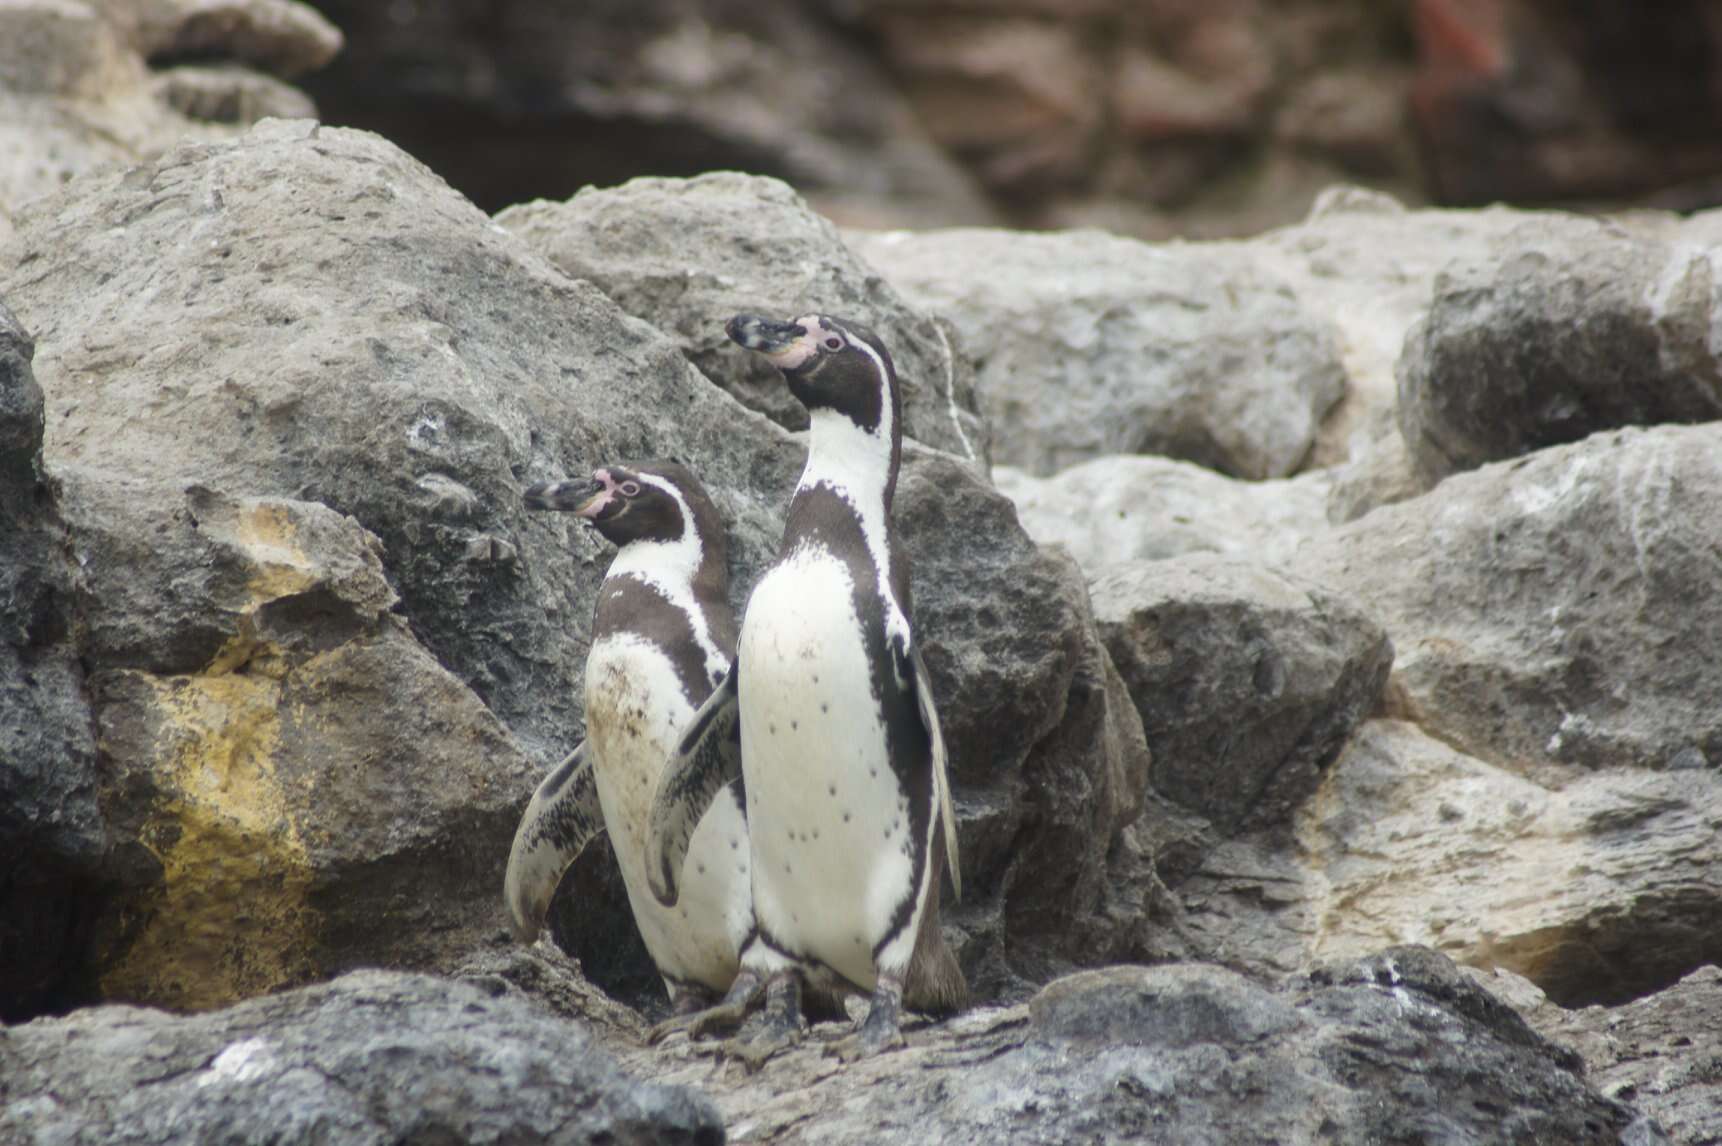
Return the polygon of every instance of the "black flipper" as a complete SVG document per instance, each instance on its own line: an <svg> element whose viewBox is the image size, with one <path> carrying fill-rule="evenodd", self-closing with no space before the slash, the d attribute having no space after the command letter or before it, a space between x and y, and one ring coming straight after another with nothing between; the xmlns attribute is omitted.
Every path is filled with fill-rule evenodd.
<svg viewBox="0 0 1722 1146"><path fill-rule="evenodd" d="M660 778L654 801L647 842L646 871L654 896L666 906L673 905L679 897L680 876L693 833L718 792L727 784L741 778L740 722L737 664L732 664L726 676L693 717Z"/></svg>
<svg viewBox="0 0 1722 1146"><path fill-rule="evenodd" d="M524 943L532 942L540 931L545 914L562 875L592 838L605 830L590 760L583 741L543 779L522 817L513 842L505 879L504 893L515 937Z"/></svg>

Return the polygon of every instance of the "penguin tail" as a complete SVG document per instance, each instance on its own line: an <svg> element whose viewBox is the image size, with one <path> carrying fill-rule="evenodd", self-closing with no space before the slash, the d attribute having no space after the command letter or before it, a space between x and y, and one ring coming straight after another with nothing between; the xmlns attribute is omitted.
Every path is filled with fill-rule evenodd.
<svg viewBox="0 0 1722 1146"><path fill-rule="evenodd" d="M956 956L945 939L940 919L940 901L943 864L936 859L928 874L931 881L904 984L904 1004L912 1010L940 1016L955 1014L967 1007L969 996L966 979ZM934 854L942 859L941 844L935 839Z"/></svg>

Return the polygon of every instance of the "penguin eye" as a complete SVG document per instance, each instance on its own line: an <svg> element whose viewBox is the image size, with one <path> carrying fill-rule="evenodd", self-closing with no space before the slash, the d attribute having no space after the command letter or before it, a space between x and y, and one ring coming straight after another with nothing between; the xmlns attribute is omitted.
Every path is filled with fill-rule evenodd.
<svg viewBox="0 0 1722 1146"><path fill-rule="evenodd" d="M835 351L841 349L844 344L841 338L834 336L830 336L825 339L824 345L829 349Z"/></svg>
<svg viewBox="0 0 1722 1146"><path fill-rule="evenodd" d="M640 483L630 480L621 483L619 487L620 491L624 496L631 497L637 496L641 491Z"/></svg>

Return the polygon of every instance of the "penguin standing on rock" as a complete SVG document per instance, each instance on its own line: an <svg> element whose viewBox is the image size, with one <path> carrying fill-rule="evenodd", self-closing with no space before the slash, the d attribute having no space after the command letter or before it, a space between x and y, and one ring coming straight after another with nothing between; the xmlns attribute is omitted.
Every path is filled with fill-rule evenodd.
<svg viewBox="0 0 1722 1146"><path fill-rule="evenodd" d="M530 508L571 511L620 548L600 588L584 682L588 739L542 781L517 829L505 879L505 898L518 939L528 943L536 936L559 879L594 834L609 831L637 925L678 1013L694 1012L734 985L740 998L756 992L757 977L737 982L741 954L753 937L747 832L742 805L734 790L718 791L690 834L685 890L675 907L662 907L650 892L644 869L651 804L662 772L683 728L731 668L737 628L728 602L725 527L701 483L679 463L600 468L589 482L564 481L533 485L523 495Z"/></svg>
<svg viewBox="0 0 1722 1146"><path fill-rule="evenodd" d="M799 1038L802 977L872 993L870 1010L860 1029L836 1046L846 1060L902 1044L898 1018L907 987L910 1006L950 1012L966 1002L966 984L939 926L940 877L946 865L960 894L945 750L924 664L912 636L908 561L892 527L891 508L901 455L901 398L890 355L874 334L857 324L814 314L788 323L740 315L725 327L731 339L774 363L810 414L809 457L789 509L777 559L757 584L746 608L735 667L695 718L658 792L647 870L660 901L674 903L707 801L724 790L737 769L744 776L758 945L750 964L769 978L765 1036L739 1053L753 1063Z"/></svg>

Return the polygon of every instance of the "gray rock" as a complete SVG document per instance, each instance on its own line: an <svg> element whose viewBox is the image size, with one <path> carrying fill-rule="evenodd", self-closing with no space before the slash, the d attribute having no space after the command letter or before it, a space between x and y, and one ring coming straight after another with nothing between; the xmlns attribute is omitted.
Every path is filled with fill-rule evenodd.
<svg viewBox="0 0 1722 1146"><path fill-rule="evenodd" d="M12 232L11 216L25 203L55 191L75 176L153 158L184 138L228 138L264 114L292 107L307 115L311 104L301 94L244 66L254 64L288 73L321 64L340 46L339 33L306 5L286 0L25 0L0 6L0 242ZM152 72L149 62L163 58L226 66Z"/></svg>
<svg viewBox="0 0 1722 1146"><path fill-rule="evenodd" d="M1418 475L1391 409L1375 410L1346 463L1324 473L1329 475L1327 514L1330 523L1342 524L1358 519L1380 506L1408 500L1426 492L1429 484Z"/></svg>
<svg viewBox="0 0 1722 1146"><path fill-rule="evenodd" d="M1283 565L1305 538L1328 529L1325 506L1332 481L1331 471L1317 471L1286 480L1242 482L1186 462L1150 456L1110 456L1082 463L1043 480L1004 465L993 469L994 484L1015 504L1024 529L1042 545L1063 545L1091 577L1115 565L1207 552L1250 557L1264 565Z"/></svg>
<svg viewBox="0 0 1722 1146"><path fill-rule="evenodd" d="M1616 431L1450 478L1421 499L1381 508L1300 548L1291 568L1298 576L1350 596L1388 629L1397 651L1393 678L1400 712L1443 740L1476 757L1518 769L1544 762L1590 767L1698 768L1722 760L1722 716L1714 650L1722 645L1722 598L1715 593L1714 508L1722 497L1722 425Z"/></svg>
<svg viewBox="0 0 1722 1146"><path fill-rule="evenodd" d="M6 480L8 489L34 481L39 470L44 427L42 391L35 379L31 364L35 350L34 341L5 304L0 301L0 473Z"/></svg>
<svg viewBox="0 0 1722 1146"><path fill-rule="evenodd" d="M496 220L571 276L592 281L627 311L669 335L701 372L740 400L790 429L806 429L806 410L790 395L779 372L760 356L736 347L713 317L745 312L786 315L822 312L853 319L872 328L889 347L904 392L904 432L927 445L984 462L986 432L974 410L973 370L944 323L907 305L894 289L849 251L830 222L815 214L790 186L773 179L724 172L687 179L640 178L613 189L585 189L564 203L536 202L504 210Z"/></svg>
<svg viewBox="0 0 1722 1146"><path fill-rule="evenodd" d="M132 883L95 921L103 994L188 1007L215 1006L360 964L441 965L502 924L496 895L504 858L492 841L506 839L536 770L490 712L423 649L396 615L377 540L353 521L319 504L272 498L234 498L197 485L188 490L69 466L61 468L72 551L83 574L83 642L105 761L97 790L116 854Z"/></svg>
<svg viewBox="0 0 1722 1146"><path fill-rule="evenodd" d="M112 881L104 861L108 840L97 793L100 773L84 670L76 643L78 575L68 556L66 530L57 510L55 488L42 473L43 396L32 371L33 342L8 308L0 302L0 873L0 1009L0 1022L66 1003L78 992L93 914Z"/></svg>
<svg viewBox="0 0 1722 1146"><path fill-rule="evenodd" d="M1722 418L1722 375L1713 353L1715 269L1707 252L1639 237L1607 223L1558 217L1536 220L1512 231L1483 256L1457 261L1436 278L1430 311L1409 333L1399 365L1399 425L1420 475L1430 483L1457 472L1622 426L1701 422Z"/></svg>
<svg viewBox="0 0 1722 1146"><path fill-rule="evenodd" d="M1310 466L1338 465L1357 457L1361 445L1377 435L1370 428L1376 417L1393 415L1397 389L1394 371L1409 329L1429 308L1432 282L1440 271L1458 258L1481 256L1496 238L1536 216L1502 207L1473 210L1410 209L1378 190L1338 185L1320 192L1304 221L1237 244L1292 289L1303 306L1332 325L1347 378L1347 395L1324 422Z"/></svg>
<svg viewBox="0 0 1722 1146"><path fill-rule="evenodd" d="M553 1143L615 1142L715 1146L725 1140L722 1125L710 1101L684 1087L637 1081L620 1072L585 1029L474 985L390 972L365 970L322 985L248 1002L227 1010L185 1018L134 1007L105 1006L0 1031L0 1137L19 1142L252 1143L518 1142Z"/></svg>
<svg viewBox="0 0 1722 1146"><path fill-rule="evenodd" d="M1698 1144L1722 1140L1722 969L1709 964L1656 994L1614 1008L1590 1007L1570 1012L1548 1005L1529 1012L1528 1021L1546 1038L1572 1047L1584 1058L1589 1083L1602 1094L1636 1107L1659 1122L1675 1142Z"/></svg>
<svg viewBox="0 0 1722 1146"><path fill-rule="evenodd" d="M842 1027L816 1026L806 1044L756 1075L712 1071L708 1061L679 1039L654 1052L619 1050L625 1066L653 1069L663 1081L704 1083L738 1139L771 1143L1172 1142L1210 1146L1407 1142L1667 1143L1658 1124L1585 1084L1576 1055L1546 1041L1438 954L1417 948L1397 948L1269 988L1213 965L1111 967L1052 982L1026 1006L978 1011L937 1026L910 1026L907 1049L832 1071L821 1053Z"/></svg>
<svg viewBox="0 0 1722 1146"><path fill-rule="evenodd" d="M1282 948L1323 959L1355 955L1394 942L1423 942L1467 963L1516 972L1563 1006L1623 1002L1660 989L1722 953L1722 845L1713 826L1722 818L1722 782L1713 768L1661 771L1615 768L1539 780L1466 756L1404 721L1374 720L1361 728L1298 818L1295 844L1296 902L1277 919ZM1268 948L1271 924L1242 901L1227 905L1241 935L1249 922L1255 947Z"/></svg>
<svg viewBox="0 0 1722 1146"><path fill-rule="evenodd" d="M1307 459L1324 416L1345 392L1345 376L1328 326L1304 310L1288 286L1240 247L1156 247L1097 232L1024 234L979 229L922 233L852 234L850 244L914 304L949 317L976 363L979 404L994 430L994 459L1042 476L1105 454L1154 453L1190 461L1236 476L1257 479L1293 474Z"/></svg>
<svg viewBox="0 0 1722 1146"><path fill-rule="evenodd" d="M1172 560L1113 567L1090 584L1100 631L1140 716L1153 757L1152 781L1158 793L1205 817L1227 835L1242 826L1284 822L1311 792L1355 728L1379 703L1394 649L1377 623L1322 589L1239 558L1197 554Z"/></svg>
<svg viewBox="0 0 1722 1146"><path fill-rule="evenodd" d="M916 624L949 749L959 817L966 899L961 911L946 911L968 934L957 951L980 997L1020 994L1060 970L1101 961L1112 926L1100 910L1105 857L1112 840L1137 814L1150 760L1139 722L1097 632L1080 572L1069 559L1040 549L1016 526L1011 505L969 467L946 455L912 448L897 490L894 513L913 562Z"/></svg>

